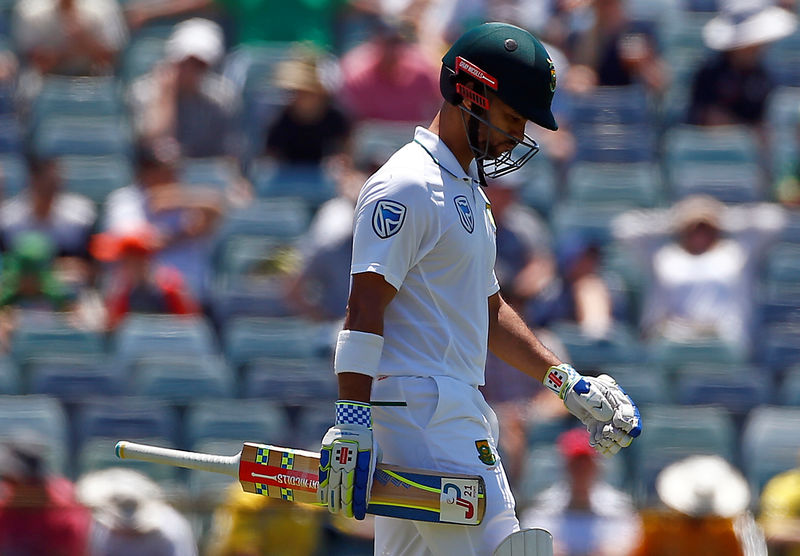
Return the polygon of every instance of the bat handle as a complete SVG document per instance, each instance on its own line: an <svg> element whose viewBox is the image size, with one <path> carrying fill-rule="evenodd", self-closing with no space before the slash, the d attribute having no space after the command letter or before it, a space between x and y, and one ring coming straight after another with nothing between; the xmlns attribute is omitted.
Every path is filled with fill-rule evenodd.
<svg viewBox="0 0 800 556"><path fill-rule="evenodd" d="M116 454L118 458L142 461L179 467L219 473L238 478L238 470L240 459L240 454L232 456L221 456L159 447L126 441L119 441L116 445Z"/></svg>

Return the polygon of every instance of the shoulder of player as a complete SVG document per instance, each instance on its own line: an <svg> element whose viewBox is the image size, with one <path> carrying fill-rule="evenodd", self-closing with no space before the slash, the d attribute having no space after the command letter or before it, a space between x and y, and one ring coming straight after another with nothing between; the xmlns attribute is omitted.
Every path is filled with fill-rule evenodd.
<svg viewBox="0 0 800 556"><path fill-rule="evenodd" d="M394 156L366 182L361 195L363 199L378 198L385 196L393 196L406 199L410 202L423 203L427 201L434 202L441 196L437 194L443 186L426 178L425 161L415 159L400 152Z"/></svg>

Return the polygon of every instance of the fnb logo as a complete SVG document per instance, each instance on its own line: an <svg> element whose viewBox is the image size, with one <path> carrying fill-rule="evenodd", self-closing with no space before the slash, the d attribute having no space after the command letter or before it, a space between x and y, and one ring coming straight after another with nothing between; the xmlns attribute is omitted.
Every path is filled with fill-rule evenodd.
<svg viewBox="0 0 800 556"><path fill-rule="evenodd" d="M445 504L454 504L464 509L464 515L465 519L472 519L474 515L474 506L472 502L462 497L461 489L456 485L452 483L448 483L442 486L442 492Z"/></svg>

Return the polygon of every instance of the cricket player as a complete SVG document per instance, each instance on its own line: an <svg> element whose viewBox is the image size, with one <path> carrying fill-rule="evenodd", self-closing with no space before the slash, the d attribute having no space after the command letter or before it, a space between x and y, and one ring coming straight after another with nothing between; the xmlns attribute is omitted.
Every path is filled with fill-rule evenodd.
<svg viewBox="0 0 800 556"><path fill-rule="evenodd" d="M498 422L477 388L483 384L487 348L503 360L545 383L588 428L592 446L609 455L630 444L641 430L638 408L610 376L584 377L545 348L501 296L495 272L495 228L489 201L482 190L485 176L496 177L518 169L538 151L538 145L524 132L528 120L551 131L558 129L550 107L557 80L554 67L543 45L525 30L503 23L486 23L463 34L443 57L440 86L445 102L428 128L417 127L413 140L393 155L365 184L357 201L351 273L352 281L345 324L337 339L334 367L340 384L335 423L322 439L319 496L332 512L364 519L375 462L484 476L486 487L487 512L480 526L452 525L376 517L375 554L396 555L489 556L505 537L519 530L513 498L498 452Z"/></svg>

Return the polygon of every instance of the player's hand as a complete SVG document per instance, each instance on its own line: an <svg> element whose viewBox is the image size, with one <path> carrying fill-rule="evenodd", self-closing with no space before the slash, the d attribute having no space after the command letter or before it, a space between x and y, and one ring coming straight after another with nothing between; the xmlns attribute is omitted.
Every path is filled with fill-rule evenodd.
<svg viewBox="0 0 800 556"><path fill-rule="evenodd" d="M621 448L629 446L634 438L638 437L641 432L641 421L638 408L620 386L608 374L597 377L584 377L566 363L549 369L543 382L563 400L567 409L585 425L590 434L590 444L606 456L616 454Z"/></svg>
<svg viewBox="0 0 800 556"><path fill-rule="evenodd" d="M360 520L364 519L369 499L375 467L380 456L371 427L371 406L367 403L342 400L336 402L336 424L328 430L322 441L320 457L318 495L321 503L326 505L331 513L340 513Z"/></svg>

